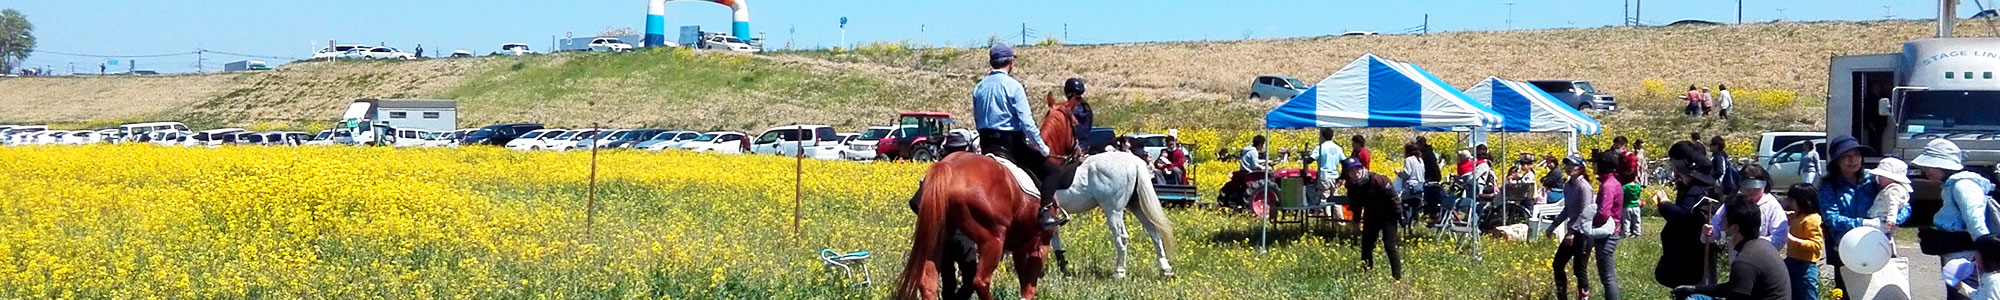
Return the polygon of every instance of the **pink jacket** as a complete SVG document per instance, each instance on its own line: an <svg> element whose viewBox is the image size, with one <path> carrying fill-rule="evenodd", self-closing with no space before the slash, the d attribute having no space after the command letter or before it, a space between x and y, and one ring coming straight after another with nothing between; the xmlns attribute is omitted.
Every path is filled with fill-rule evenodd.
<svg viewBox="0 0 2000 300"><path fill-rule="evenodd" d="M1621 221L1624 210L1624 200L1623 185L1615 176L1607 175L1602 177L1597 199L1597 212L1593 219L1593 226L1600 227L1611 227L1608 234L1618 234L1623 227L1615 224Z"/></svg>

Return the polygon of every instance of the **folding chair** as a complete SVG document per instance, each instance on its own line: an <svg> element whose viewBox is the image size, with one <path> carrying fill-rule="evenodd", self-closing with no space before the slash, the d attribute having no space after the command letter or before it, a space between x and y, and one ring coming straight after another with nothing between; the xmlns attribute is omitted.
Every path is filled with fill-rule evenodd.
<svg viewBox="0 0 2000 300"><path fill-rule="evenodd" d="M852 281L855 279L855 269L858 265L861 273L861 280L852 285L865 287L872 285L872 277L869 273L867 265L867 260L873 256L869 251L860 251L848 253L841 253L831 249L824 249L819 252L819 257L823 264L823 267L829 270L839 269L844 273L847 280Z"/></svg>

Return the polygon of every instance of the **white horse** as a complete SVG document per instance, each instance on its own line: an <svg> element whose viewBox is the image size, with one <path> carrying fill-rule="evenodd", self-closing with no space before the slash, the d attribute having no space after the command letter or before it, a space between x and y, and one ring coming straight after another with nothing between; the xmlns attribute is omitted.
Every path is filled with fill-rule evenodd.
<svg viewBox="0 0 2000 300"><path fill-rule="evenodd" d="M1125 278L1127 271L1127 242L1129 238L1124 221L1124 214L1128 208L1138 211L1139 220L1154 241L1161 274L1167 277L1175 277L1169 262L1168 254L1173 242L1171 222L1167 219L1150 180L1153 176L1151 168L1145 161L1130 153L1113 151L1086 157L1076 172L1070 188L1056 191L1059 206L1067 212L1074 214L1101 208L1106 216L1106 221L1112 234L1116 252L1116 265L1113 278ZM1062 242L1059 235L1052 243L1056 251L1062 252Z"/></svg>

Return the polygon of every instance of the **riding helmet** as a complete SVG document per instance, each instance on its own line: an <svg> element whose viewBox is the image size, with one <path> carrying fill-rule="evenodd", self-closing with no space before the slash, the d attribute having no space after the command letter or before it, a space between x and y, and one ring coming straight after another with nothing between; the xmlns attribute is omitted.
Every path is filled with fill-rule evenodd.
<svg viewBox="0 0 2000 300"><path fill-rule="evenodd" d="M1065 94L1080 95L1085 92L1085 84L1083 80L1079 78L1070 78L1065 81L1063 90Z"/></svg>

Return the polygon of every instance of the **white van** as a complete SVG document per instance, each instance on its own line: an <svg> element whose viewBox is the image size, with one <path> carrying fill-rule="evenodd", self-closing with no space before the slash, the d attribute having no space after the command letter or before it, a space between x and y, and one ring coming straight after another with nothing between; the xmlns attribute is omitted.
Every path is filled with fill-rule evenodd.
<svg viewBox="0 0 2000 300"><path fill-rule="evenodd" d="M200 146L217 147L227 143L234 143L234 138L236 133L247 132L247 130L239 128L225 128L221 129L214 129L197 132L181 144L184 146Z"/></svg>
<svg viewBox="0 0 2000 300"><path fill-rule="evenodd" d="M842 138L832 127L824 125L796 125L779 127L768 129L761 134L752 142L751 152L757 154L767 154L787 156L801 156L825 160L838 160L842 158Z"/></svg>
<svg viewBox="0 0 2000 300"><path fill-rule="evenodd" d="M133 123L122 125L118 127L115 139L108 139L115 143L145 141L149 141L152 136L147 134L156 131L163 131L172 130L185 132L190 130L186 125L180 122L148 122L144 123Z"/></svg>

